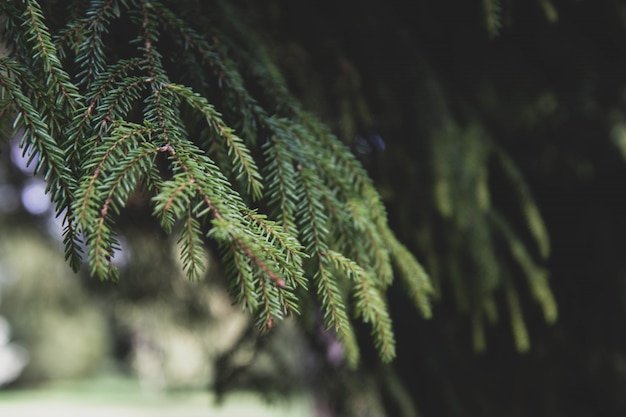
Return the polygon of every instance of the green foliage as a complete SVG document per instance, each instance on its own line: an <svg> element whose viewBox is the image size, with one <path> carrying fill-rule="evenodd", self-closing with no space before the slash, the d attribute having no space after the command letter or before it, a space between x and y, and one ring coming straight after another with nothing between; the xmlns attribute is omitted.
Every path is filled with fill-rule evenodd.
<svg viewBox="0 0 626 417"><path fill-rule="evenodd" d="M390 361L395 356L395 341L384 293L393 280L393 260L424 316L430 315L428 300L431 287L422 267L390 231L381 199L362 166L343 143L292 98L278 72L255 42L245 43L246 33L223 3L215 4L229 25L239 27L242 41L222 35L216 22L194 17L199 27L211 27L197 31L174 11L175 2L138 0L72 1L68 13L45 15L36 0L21 0L0 3L5 27L2 35L10 50L0 61L0 110L5 116L14 115L15 134L21 136L20 146L48 183L48 191L58 213L64 215L65 256L76 271L85 257L92 274L102 279L118 279L119 273L112 260L120 246L116 233L117 220L132 197L148 198L154 216L166 234L177 233L183 268L192 280L201 276L206 266L204 242L211 240L219 246L234 299L253 315L259 330L270 330L276 321L300 312L304 290L312 286L322 309L326 326L336 332L343 343L348 364L358 364L359 351L350 318L352 314L371 325L374 342L383 360ZM171 56L163 56L163 50L173 51Z"/></svg>
<svg viewBox="0 0 626 417"><path fill-rule="evenodd" d="M462 128L454 125L435 133L436 140L432 141L432 161L434 176L434 197L438 214L443 219L446 230L447 262L436 261L435 269L440 272L432 275L436 287L440 289L442 276L450 280L458 308L471 317L474 349L478 352L485 351L484 321L493 324L498 321L498 310L495 298L498 290L503 290L514 340L518 351L525 352L530 348L530 341L523 314L522 305L515 282L519 279L525 280L531 296L541 307L546 322L551 324L557 320L557 306L548 281L548 271L538 264L547 259L550 252L550 242L543 220L522 176L509 156L488 138L487 134L477 124ZM492 201L502 191L490 185L489 176L500 176L501 188L507 188L512 202L507 204L508 209L520 207L502 214L501 208ZM519 215L534 245L525 243L515 230L510 218Z"/></svg>

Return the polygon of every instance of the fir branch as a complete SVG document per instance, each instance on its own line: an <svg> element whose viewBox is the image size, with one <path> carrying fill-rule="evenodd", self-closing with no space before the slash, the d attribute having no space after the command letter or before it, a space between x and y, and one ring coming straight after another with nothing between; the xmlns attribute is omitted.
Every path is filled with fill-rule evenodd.
<svg viewBox="0 0 626 417"><path fill-rule="evenodd" d="M253 212L249 212L244 215L245 218L249 218L251 222L249 226L257 234L264 237L268 245L265 246L265 251L268 257L274 261L284 273L286 278L285 283L276 284L281 288L286 286L291 287L299 286L307 289L307 280L303 273L302 267L303 257L307 257L299 241L289 233L279 229L276 223L270 220L265 216ZM269 248L274 246L280 249L283 256L276 256Z"/></svg>
<svg viewBox="0 0 626 417"><path fill-rule="evenodd" d="M350 150L333 135L311 114L303 111L298 103L288 90L285 82L276 68L263 49L258 47L258 42L251 42L251 36L242 26L235 24L234 29L240 36L248 41L248 45L254 50L255 54L254 58L240 48L231 48L237 53L238 58L252 68L251 73L266 91L266 95L275 99L277 109L284 112L289 118L294 129L292 133L299 135L302 143L308 143L312 145L316 159L315 165L325 165L325 173L331 181L337 178L345 179L337 182L345 193L347 187L353 186L352 191L366 198L374 219L386 219L386 211L380 197L365 170ZM268 119L261 114L261 120L270 130L276 133L276 129L272 119Z"/></svg>
<svg viewBox="0 0 626 417"><path fill-rule="evenodd" d="M161 226L166 233L171 233L176 223L185 213L190 206L193 207L196 193L195 180L183 172L177 174L171 179L162 184L157 195L153 197L154 209L155 215L159 218Z"/></svg>
<svg viewBox="0 0 626 417"><path fill-rule="evenodd" d="M236 227L234 223L226 221L222 218L215 218L209 236L215 238L222 244L227 243L230 247L230 253L234 260L242 257L248 260L250 268L238 269L234 271L237 275L239 283L239 297L250 296L247 283L251 281L260 290L252 294L258 294L254 303L244 299L244 305L257 310L257 326L262 329L270 329L273 324L273 318L281 318L290 311L297 311L296 298L289 292L293 291L286 286L284 282L279 276L275 267L262 253L262 243L258 241L256 236L246 230ZM272 289L266 286L265 278L272 282Z"/></svg>
<svg viewBox="0 0 626 417"><path fill-rule="evenodd" d="M47 27L44 22L44 16L38 3L33 0L23 0L26 7L23 16L23 21L22 26L26 28L27 38L34 50L32 54L36 64L40 64L43 71L46 75L46 80L45 84L53 89L51 94L59 93L61 99L57 104L67 104L74 108L76 108L81 100L78 90L70 81L70 77L63 69L57 51Z"/></svg>
<svg viewBox="0 0 626 417"><path fill-rule="evenodd" d="M229 292L235 298L235 302L252 315L257 310L259 303L258 285L254 276L252 264L251 260L243 253L237 249L236 245L232 244L229 234L224 227L220 227L221 220L217 219L213 219L212 223L218 227L213 227L206 235L218 242L224 262L226 276L229 278Z"/></svg>
<svg viewBox="0 0 626 417"><path fill-rule="evenodd" d="M115 167L120 159L125 158L129 150L134 149L142 143L148 143L147 137L156 131L151 127L146 125L142 126L130 123L125 123L118 126L113 135L105 139L93 152L90 159L85 162L84 167L86 171L92 170L91 173L84 176L76 193L76 203L74 207L78 221L83 224L87 223L89 218L94 218L93 210L99 206L95 202L98 198L98 191L100 191L101 185L109 171Z"/></svg>
<svg viewBox="0 0 626 417"><path fill-rule="evenodd" d="M321 302L325 325L328 329L332 328L336 332L346 351L346 357L351 366L355 366L359 359L359 353L352 327L349 321L344 301L335 278L331 272L329 260L326 254L329 252L328 242L327 216L320 202L319 193L315 186L316 180L309 168L299 167L300 190L297 219L301 236L301 241L305 245L306 251L311 257L315 271L313 279L316 285L317 295Z"/></svg>
<svg viewBox="0 0 626 417"><path fill-rule="evenodd" d="M158 22L154 12L152 3L147 0L141 0L139 13L141 18L140 27L141 25L141 33L138 40L144 45L138 49L143 52L146 64L145 70L154 84L159 76L164 76L165 72L162 66L160 53L156 50L155 46L159 39L159 33L157 28Z"/></svg>
<svg viewBox="0 0 626 417"><path fill-rule="evenodd" d="M324 126L312 115L304 112L300 112L296 115L302 120L304 125L309 127L323 146L322 148L328 153L333 155L333 161L336 167L347 181L343 181L341 184L352 185L352 194L360 196L369 209L371 218L375 222L382 221L386 222L387 217L386 210L378 192L374 186L371 179L362 165L345 144L344 144Z"/></svg>
<svg viewBox="0 0 626 417"><path fill-rule="evenodd" d="M144 175L152 169L153 160L160 149L150 143L147 136L153 132L150 127L126 123L118 126L110 137L106 137L93 153L93 158L85 163L85 170L91 173L84 176L76 193L76 199L74 207L78 221L82 227L86 242L89 248L88 255L91 273L103 279L110 278L117 279L118 272L111 262L114 250L118 246L113 229L114 223L111 216L117 214Z"/></svg>
<svg viewBox="0 0 626 417"><path fill-rule="evenodd" d="M106 67L106 56L104 50L103 34L107 32L111 20L120 17L121 11L116 0L92 0L84 13L84 18L71 21L67 27L60 31L58 45L63 46L65 42L71 41L70 45L75 50L76 60L79 66L80 70L76 76L79 80L78 85L88 86L96 80Z"/></svg>
<svg viewBox="0 0 626 417"><path fill-rule="evenodd" d="M430 318L432 315L429 299L429 295L433 292L428 276L423 268L406 247L401 243L397 239L386 225L379 225L379 229L382 237L387 246L405 284L407 285L410 295L425 318Z"/></svg>
<svg viewBox="0 0 626 417"><path fill-rule="evenodd" d="M207 262L207 258L202 240L202 233L199 222L189 213L182 226L179 232L178 244L180 249L180 255L185 273L191 279L198 279L205 269Z"/></svg>
<svg viewBox="0 0 626 417"><path fill-rule="evenodd" d="M280 138L275 135L267 142L264 145L266 176L268 203L270 207L275 207L272 215L282 227L283 231L288 232L295 230L296 196L296 171L293 161L293 156Z"/></svg>
<svg viewBox="0 0 626 417"><path fill-rule="evenodd" d="M109 91L113 90L115 83L126 77L129 72L139 67L143 61L141 58L133 58L128 60L123 60L111 66L106 70L102 71L97 79L92 83L88 85L89 89L85 95L88 105L78 109L75 113L72 121L68 130L67 139L64 145L64 149L68 156L68 160L72 166L81 166L80 161L74 161L80 154L79 152L81 144L87 144L86 139L94 136L94 120L97 113L98 107L104 97L108 96ZM135 92L135 98L140 97ZM110 114L104 117L110 118ZM96 143L99 141L94 138ZM88 144L92 146L93 142Z"/></svg>
<svg viewBox="0 0 626 417"><path fill-rule="evenodd" d="M221 116L208 102L205 98L186 87L174 84L165 84L163 87L171 90L180 95L190 106L203 114L207 123L217 135L217 137L223 140L228 150L228 155L232 157L232 162L239 177L244 176L247 183L247 192L252 195L254 199L260 199L262 195L262 179L257 166L249 150L240 138L222 121Z"/></svg>
<svg viewBox="0 0 626 417"><path fill-rule="evenodd" d="M145 65L145 61L143 57L133 57L128 59L123 59L105 68L93 82L88 85L88 89L85 95L88 104L88 109L93 110L99 104L103 97L107 97L113 86L118 85L119 82L128 78L129 74L134 70L140 69ZM86 113L91 115L91 111Z"/></svg>
<svg viewBox="0 0 626 417"><path fill-rule="evenodd" d="M287 250L287 256L283 244L287 246L289 239L287 235L280 239L270 240L261 233L253 233L250 229L250 223L245 221L244 213L248 212L247 208L234 192L215 165L196 148L191 154L187 151L194 149L194 145L188 144L184 148L180 146L178 152L170 145L163 146L162 150L169 153L170 157L181 171L181 175L189 176L187 182L195 186L199 198L203 201L206 208L213 216L213 227L208 235L231 245L238 252L246 256L252 267L252 271L247 268L237 271L237 275L243 284L239 289L247 289L246 281L258 282L253 271L259 272L273 281L274 285L284 291L292 291L286 284L282 276L280 265L290 265L290 273L295 277L300 274L297 261L294 265L287 260L296 253L295 249ZM250 306L257 306L256 302L249 297L250 292L240 291L239 295L248 298L244 300ZM232 260L240 262L240 255L234 255L231 247L230 255ZM271 236L278 236L280 232L275 226ZM269 243L273 251L265 253ZM278 315L278 310L268 313L272 316ZM203 216L205 211L198 211L197 216ZM294 278L295 283L303 278ZM292 298L284 296L282 301ZM274 304L265 304L266 307L270 305L278 307ZM281 305L280 308L287 308L287 305ZM264 226L270 225L266 220ZM164 197L155 199L162 201ZM212 172L205 172L208 168Z"/></svg>
<svg viewBox="0 0 626 417"><path fill-rule="evenodd" d="M262 121L268 118L267 114L245 88L243 78L237 69L228 64L224 52L220 51L219 44L213 46L207 41L206 37L199 34L186 22L177 16L170 10L159 3L154 3L154 9L164 25L171 30L179 34L182 39L183 49L195 51L199 56L202 64L206 64L212 69L220 87L234 103L233 107L237 108L241 114L240 119L243 125L242 130L244 139L249 146L256 146L256 120ZM219 36L220 40L227 38ZM203 73L197 75L203 78Z"/></svg>
<svg viewBox="0 0 626 417"><path fill-rule="evenodd" d="M374 272L377 280L381 286L386 286L390 285L393 279L393 274L390 251L377 224L371 221L369 217L369 207L365 202L357 200L349 200L346 205L349 211L356 233L352 234L359 234L358 238L350 240L358 242L358 248L352 249L365 255L371 268Z"/></svg>
<svg viewBox="0 0 626 417"><path fill-rule="evenodd" d="M36 159L35 173L41 172L46 180L50 181L46 191L51 191L51 199L59 205L59 209L65 208L73 190L74 182L71 172L65 163L63 151L58 147L56 142L50 134L45 120L34 107L29 99L15 82L15 78L19 79L22 72L20 67L0 57L0 86L8 95L8 99L13 105L16 115L13 126L16 130L20 127L24 129L20 145L24 154L29 156L29 163Z"/></svg>
<svg viewBox="0 0 626 417"><path fill-rule="evenodd" d="M195 187L201 200L206 204L206 208L218 219L226 218L230 219L242 206L238 196L213 161L191 142L179 137L174 144L167 143L158 150L167 153L172 162L175 178L178 172L187 182ZM197 215L205 215L204 210ZM168 208L174 206L169 204Z"/></svg>
<svg viewBox="0 0 626 417"><path fill-rule="evenodd" d="M268 285L265 279L261 278L258 281L260 285L260 298L261 300L260 307L257 312L257 318L255 322L256 327L263 331L267 331L273 328L275 318L282 319L282 309L276 289L275 285Z"/></svg>
<svg viewBox="0 0 626 417"><path fill-rule="evenodd" d="M64 228L64 242L66 259L70 261L70 266L77 271L81 261L80 239L74 227L72 210L71 206L76 185L76 181L64 158L64 153L50 134L43 118L33 106L28 97L23 94L15 79L20 79L23 72L19 66L7 60L0 58L0 88L4 97L5 92L16 113L16 117L13 123L14 130L23 129L20 144L24 155L29 155L29 165L35 158L37 161L34 172L40 172L47 182L46 190L55 206L57 215L65 211Z"/></svg>
<svg viewBox="0 0 626 417"><path fill-rule="evenodd" d="M83 261L83 256L82 239L79 233L79 228L76 224L71 207L68 206L63 213L63 221L62 219L64 254L65 259L69 264L71 269L77 273Z"/></svg>
<svg viewBox="0 0 626 417"><path fill-rule="evenodd" d="M351 278L354 283L354 289L355 306L357 317L361 317L365 323L371 323L372 327L372 336L375 340L375 344L383 361L388 362L392 360L395 356L395 339L391 325L391 320L384 300L381 293L381 289L376 286L377 280L353 261L339 253L332 250L324 253L342 273Z"/></svg>
<svg viewBox="0 0 626 417"><path fill-rule="evenodd" d="M125 120L133 108L134 101L141 99L141 92L147 88L149 80L144 77L129 77L114 85L115 86L104 95L101 103L97 106L93 123L93 129L99 136L103 136L107 134L111 128L114 128L117 120ZM85 144L88 146L93 146L93 144Z"/></svg>
<svg viewBox="0 0 626 417"><path fill-rule="evenodd" d="M90 263L92 274L104 279L110 277L117 279L118 275L117 269L111 263L113 251L118 245L111 231L112 227L111 214L118 214L146 171L148 171L158 150L147 144L139 148L130 150L122 161L112 168L110 174L102 184L99 190L105 197L101 204L95 227L91 223L91 218L86 219L87 224L83 227L87 242L93 249L90 253Z"/></svg>

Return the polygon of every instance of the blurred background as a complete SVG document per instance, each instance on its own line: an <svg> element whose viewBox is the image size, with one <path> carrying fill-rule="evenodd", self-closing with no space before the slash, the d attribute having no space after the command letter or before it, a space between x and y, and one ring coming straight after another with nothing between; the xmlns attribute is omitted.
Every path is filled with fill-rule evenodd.
<svg viewBox="0 0 626 417"><path fill-rule="evenodd" d="M44 180L33 175L14 139L0 157L0 357L0 413L4 416L110 415L147 416L196 416L207 415L230 416L259 415L263 416L312 415L312 400L304 391L304 369L300 365L305 355L304 343L294 323L284 323L272 338L290 344L277 361L256 347L266 341L258 337L246 313L232 304L215 259L211 258L205 280L191 282L186 278L179 263L177 243L140 226L128 231L128 237L122 237L123 247L116 255L115 262L124 272L120 283L96 281L85 270L76 275L64 261L60 222L46 194ZM251 392L262 386L263 379L278 378L285 368L289 371L282 374L285 391L278 402ZM241 390L242 394L223 398L231 377L239 382L232 384ZM237 374L238 368L246 368L249 381ZM281 387L268 387L268 392Z"/></svg>
<svg viewBox="0 0 626 417"><path fill-rule="evenodd" d="M44 194L45 184L28 172L15 138L3 138L0 160L0 413L36 399L69 404L110 404L157 405L150 415L219 415L208 406L243 407L270 407L267 415L364 416L626 416L626 58L626 5L617 0L451 1L318 1L200 2L180 0L179 8L193 10L186 18L218 12L216 19L226 29L243 22L282 72L293 93L337 133L361 159L383 196L393 229L424 264L435 285L434 318L423 321L400 286L394 285L388 294L398 343L398 359L384 367L371 347L367 327L359 330L365 357L361 369L348 372L337 359L335 341L319 329L287 321L269 335L257 336L248 318L228 299L218 261L210 252L208 274L196 283L185 279L178 264L176 244L149 227L145 206L129 204L120 225L123 247L115 260L123 270L119 283L95 281L84 272L76 275L64 264L59 225ZM190 403L185 411L166 408Z"/></svg>

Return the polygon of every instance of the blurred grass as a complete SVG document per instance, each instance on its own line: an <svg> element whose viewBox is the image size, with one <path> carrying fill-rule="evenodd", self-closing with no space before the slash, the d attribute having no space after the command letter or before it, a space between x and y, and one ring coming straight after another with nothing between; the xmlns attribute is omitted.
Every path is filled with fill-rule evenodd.
<svg viewBox="0 0 626 417"><path fill-rule="evenodd" d="M284 400L268 403L254 393L234 393L227 396L222 404L216 404L214 395L207 391L192 391L168 392L149 391L142 388L138 381L115 376L86 381L59 383L37 389L0 391L0 417L62 417L70 416L93 417L207 417L274 417L293 416L304 417L313 416L311 399L304 394L295 396Z"/></svg>

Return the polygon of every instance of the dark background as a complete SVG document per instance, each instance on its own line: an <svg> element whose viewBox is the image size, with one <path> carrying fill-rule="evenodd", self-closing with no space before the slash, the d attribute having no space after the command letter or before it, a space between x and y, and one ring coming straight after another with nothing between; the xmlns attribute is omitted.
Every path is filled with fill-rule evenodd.
<svg viewBox="0 0 626 417"><path fill-rule="evenodd" d="M414 236L419 228L438 238L450 231L432 214L431 172L429 158L433 131L451 121L461 126L477 123L515 161L537 202L550 235L553 252L545 264L559 308L559 322L548 326L528 294L522 295L532 348L527 354L516 353L506 319L487 330L487 351L479 355L472 352L469 319L457 309L444 275L441 301L435 305L433 320L422 321L405 301L402 288L394 288L389 295L398 334L398 358L394 364L424 416L617 416L626 413L625 299L624 246L626 166L615 140L624 119L626 71L626 6L619 1L553 1L559 19L552 23L539 2L502 2L500 33L490 38L481 2L398 2L364 1L274 2L272 35L288 51L303 49L301 61L284 59L295 92L320 112L348 141L371 134L381 135L386 146L365 156L365 162L385 197L393 226L418 255L425 250ZM508 185L493 168L490 180L492 199L518 229L525 233L513 199L507 196ZM352 100L353 132L342 123L343 102ZM358 85L351 90L338 80L359 78ZM440 262L446 263L445 244L436 248ZM361 99L370 112L366 118L357 109ZM546 110L541 101L548 94L552 101Z"/></svg>

